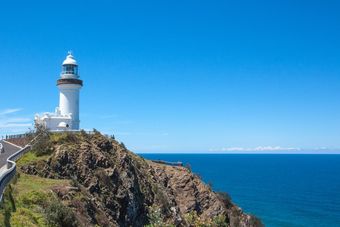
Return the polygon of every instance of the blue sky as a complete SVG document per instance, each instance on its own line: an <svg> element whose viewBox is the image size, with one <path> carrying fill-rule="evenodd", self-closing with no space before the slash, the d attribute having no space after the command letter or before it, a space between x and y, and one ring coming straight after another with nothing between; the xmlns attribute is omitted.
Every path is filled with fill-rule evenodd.
<svg viewBox="0 0 340 227"><path fill-rule="evenodd" d="M56 1L52 3L44 1L2 1L0 7L0 72L1 80L0 119L0 134L24 132L32 122L34 114L53 110L58 104L58 92L56 84L61 68L61 64L68 50L72 50L79 64L80 74L85 83L81 93L81 127L88 129L95 128L105 133L114 134L131 149L137 151L163 152L226 151L268 151L289 150L299 152L299 149L318 150L322 148L340 151L340 1L181 1Z"/></svg>

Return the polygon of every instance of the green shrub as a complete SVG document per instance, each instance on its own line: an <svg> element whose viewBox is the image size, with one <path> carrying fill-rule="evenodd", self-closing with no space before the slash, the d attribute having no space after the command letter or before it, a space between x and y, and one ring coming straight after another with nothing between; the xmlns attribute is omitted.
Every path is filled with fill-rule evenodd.
<svg viewBox="0 0 340 227"><path fill-rule="evenodd" d="M3 194L3 200L1 206L1 211L3 218L3 220L1 220L1 226L10 226L11 213L16 211L16 207L15 202L12 195L12 189L11 185L8 185L5 190Z"/></svg>
<svg viewBox="0 0 340 227"><path fill-rule="evenodd" d="M33 205L43 206L47 201L49 197L50 196L46 193L38 191L31 191L27 193L26 193L20 197L18 199L19 202L26 207L30 207Z"/></svg>
<svg viewBox="0 0 340 227"><path fill-rule="evenodd" d="M94 135L97 136L102 134L97 130L94 128L93 131Z"/></svg>
<svg viewBox="0 0 340 227"><path fill-rule="evenodd" d="M16 173L12 179L11 182L12 184L16 184L18 180L19 177L20 179L20 174L21 173L17 172Z"/></svg>
<svg viewBox="0 0 340 227"><path fill-rule="evenodd" d="M162 214L162 210L160 207L152 205L154 206L148 206L148 213L147 217L148 217L149 224L144 227L175 227L175 225L167 223L164 219L164 215Z"/></svg>
<svg viewBox="0 0 340 227"><path fill-rule="evenodd" d="M58 142L62 144L65 143L74 143L78 141L78 137L76 133L70 132L65 132L61 133L62 135L62 137Z"/></svg>
<svg viewBox="0 0 340 227"><path fill-rule="evenodd" d="M56 199L52 199L54 200L50 201L45 210L45 214L47 222L48 225L54 227L70 227L77 226L77 222L73 212L72 210L64 205L59 201Z"/></svg>
<svg viewBox="0 0 340 227"><path fill-rule="evenodd" d="M13 213L11 219L11 226L22 227L27 227L46 226L46 223L44 218L41 214L33 212L31 209L25 208L19 208L18 207L17 212Z"/></svg>
<svg viewBox="0 0 340 227"><path fill-rule="evenodd" d="M148 214L149 226L152 227L159 227L163 226L163 216L161 212L161 208L159 207L154 206L150 206L149 208L148 206Z"/></svg>
<svg viewBox="0 0 340 227"><path fill-rule="evenodd" d="M198 215L196 211L193 211L186 214L185 213L184 219L186 223L187 226L194 227L224 227L228 226L227 222L226 221L226 216L222 215L219 215L211 219L203 219Z"/></svg>
<svg viewBox="0 0 340 227"><path fill-rule="evenodd" d="M187 164L186 162L185 167L189 173L192 173L192 168L190 164L188 162Z"/></svg>
<svg viewBox="0 0 340 227"><path fill-rule="evenodd" d="M82 139L87 140L90 138L90 134L89 134L84 130L83 129L80 131L80 135Z"/></svg>
<svg viewBox="0 0 340 227"><path fill-rule="evenodd" d="M231 198L229 194L225 192L216 192L220 199L222 199L227 207L230 207L232 204Z"/></svg>
<svg viewBox="0 0 340 227"><path fill-rule="evenodd" d="M71 176L71 183L70 181L71 186L75 187L80 188L80 184L77 179L77 176L73 176L72 178Z"/></svg>
<svg viewBox="0 0 340 227"><path fill-rule="evenodd" d="M37 156L41 156L51 154L53 151L53 147L50 138L50 133L48 132L44 132L46 133L41 133L36 142L33 144L32 148L32 152L34 152Z"/></svg>
<svg viewBox="0 0 340 227"><path fill-rule="evenodd" d="M127 149L124 143L122 142L121 141L120 145L124 150L128 150Z"/></svg>
<svg viewBox="0 0 340 227"><path fill-rule="evenodd" d="M212 219L212 226L215 227L227 227L228 225L226 221L226 216L221 214L217 216Z"/></svg>

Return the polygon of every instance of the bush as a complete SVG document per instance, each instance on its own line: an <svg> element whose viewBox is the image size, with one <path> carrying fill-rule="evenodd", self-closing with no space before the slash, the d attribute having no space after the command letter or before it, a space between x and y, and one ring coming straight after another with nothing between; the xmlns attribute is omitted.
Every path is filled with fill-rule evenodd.
<svg viewBox="0 0 340 227"><path fill-rule="evenodd" d="M58 141L57 142L62 144L63 143L74 143L78 141L78 137L76 133L70 132L62 132L64 133L59 133L60 135L60 137Z"/></svg>
<svg viewBox="0 0 340 227"><path fill-rule="evenodd" d="M228 193L224 192L216 192L220 199L221 199L225 202L227 206L231 204L232 204L230 195Z"/></svg>
<svg viewBox="0 0 340 227"><path fill-rule="evenodd" d="M221 214L217 216L212 219L212 226L221 227L227 227L228 225L226 221L226 216Z"/></svg>
<svg viewBox="0 0 340 227"><path fill-rule="evenodd" d="M71 186L75 187L80 188L80 184L77 179L77 176L73 176L71 179L71 183L70 181Z"/></svg>
<svg viewBox="0 0 340 227"><path fill-rule="evenodd" d="M101 135L101 134L98 130L94 128L93 131L94 135L99 136L97 135Z"/></svg>
<svg viewBox="0 0 340 227"><path fill-rule="evenodd" d="M24 206L29 207L33 205L43 206L46 202L49 196L46 193L38 191L31 191L29 192L24 194L23 196L19 197L19 202L21 202Z"/></svg>
<svg viewBox="0 0 340 227"><path fill-rule="evenodd" d="M187 164L186 162L185 167L189 173L192 173L192 168L190 164L188 162Z"/></svg>
<svg viewBox="0 0 340 227"><path fill-rule="evenodd" d="M50 133L47 131L42 131L36 142L34 143L32 147L32 151L38 156L42 156L45 155L50 154L53 152L53 148L50 139Z"/></svg>
<svg viewBox="0 0 340 227"><path fill-rule="evenodd" d="M75 217L74 214L71 209L62 204L61 202L56 199L53 199L47 206L45 210L45 214L47 222L49 226L58 227L70 227L77 226L77 222Z"/></svg>
<svg viewBox="0 0 340 227"><path fill-rule="evenodd" d="M210 190L213 190L213 184L210 180L207 185Z"/></svg>
<svg viewBox="0 0 340 227"><path fill-rule="evenodd" d="M191 227L227 227L228 225L226 220L227 220L226 216L221 214L211 219L206 220L202 219L201 218L197 213L196 211L192 211L192 212L185 214L184 218L186 222L187 225Z"/></svg>
<svg viewBox="0 0 340 227"><path fill-rule="evenodd" d="M123 149L126 150L126 147L124 143L122 141L121 144L120 144Z"/></svg>
<svg viewBox="0 0 340 227"><path fill-rule="evenodd" d="M168 223L164 221L164 215L162 214L162 210L160 207L152 205L154 206L148 206L148 215L147 215L149 222L149 224L144 227L173 227L176 226L172 224L168 224Z"/></svg>
<svg viewBox="0 0 340 227"><path fill-rule="evenodd" d="M151 206L149 207L148 208L148 219L150 224L149 226L155 227L159 227L163 226L163 216L159 207Z"/></svg>
<svg viewBox="0 0 340 227"><path fill-rule="evenodd" d="M202 220L201 220L196 211L192 211L192 212L185 214L184 218L188 226L193 227L204 227L209 225L206 223Z"/></svg>
<svg viewBox="0 0 340 227"><path fill-rule="evenodd" d="M80 132L80 134L82 138L87 140L88 139L90 138L90 134L89 134L84 130L82 129Z"/></svg>
<svg viewBox="0 0 340 227"><path fill-rule="evenodd" d="M16 207L15 202L13 198L11 185L8 185L5 190L3 194L3 200L2 202L0 211L2 212L2 219L0 224L2 224L7 227L8 226L10 226L11 213L16 211Z"/></svg>
<svg viewBox="0 0 340 227"><path fill-rule="evenodd" d="M11 226L34 227L37 226L46 226L46 223L43 216L37 213L36 213L29 209L25 208L18 208L17 212L13 213L12 217L11 218Z"/></svg>

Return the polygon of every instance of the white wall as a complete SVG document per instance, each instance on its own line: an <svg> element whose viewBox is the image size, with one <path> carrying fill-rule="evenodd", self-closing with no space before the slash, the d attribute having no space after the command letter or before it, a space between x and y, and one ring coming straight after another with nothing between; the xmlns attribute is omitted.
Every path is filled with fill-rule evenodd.
<svg viewBox="0 0 340 227"><path fill-rule="evenodd" d="M67 115L72 114L72 118L73 120L71 129L76 130L80 129L79 128L79 92L81 88L81 85L77 84L60 84L58 86L60 93L59 107L61 116L62 115Z"/></svg>

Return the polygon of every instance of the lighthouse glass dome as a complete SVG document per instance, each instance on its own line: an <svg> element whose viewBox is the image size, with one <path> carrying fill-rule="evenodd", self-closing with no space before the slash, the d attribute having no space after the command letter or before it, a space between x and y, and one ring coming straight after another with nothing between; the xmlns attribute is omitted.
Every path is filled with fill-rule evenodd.
<svg viewBox="0 0 340 227"><path fill-rule="evenodd" d="M62 68L61 77L64 78L79 78L78 73L78 67L77 62L71 52L69 50L67 57L66 55L66 59L63 61Z"/></svg>
<svg viewBox="0 0 340 227"><path fill-rule="evenodd" d="M63 75L68 74L78 75L78 66L76 65L66 64L68 65L63 65L62 68L62 73Z"/></svg>

